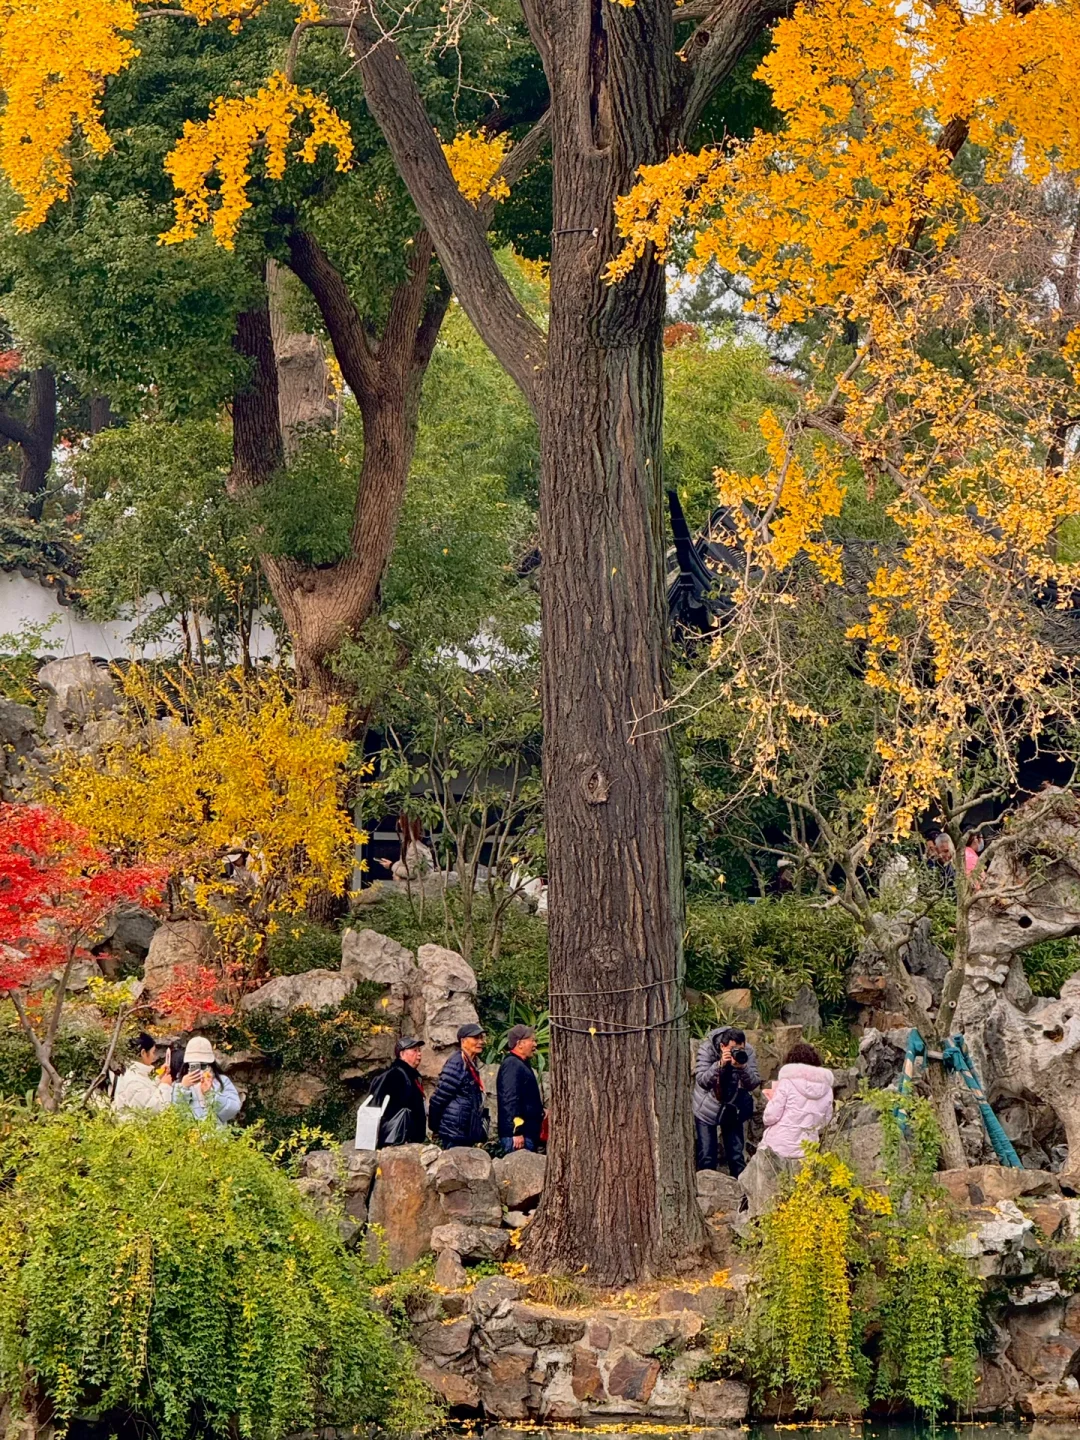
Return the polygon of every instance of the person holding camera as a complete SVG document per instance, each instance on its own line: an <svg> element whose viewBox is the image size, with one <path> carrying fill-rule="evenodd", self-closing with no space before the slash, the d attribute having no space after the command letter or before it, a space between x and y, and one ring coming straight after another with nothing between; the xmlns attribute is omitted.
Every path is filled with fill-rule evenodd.
<svg viewBox="0 0 1080 1440"><path fill-rule="evenodd" d="M742 1030L727 1026L712 1031L702 1042L697 1057L692 1105L696 1131L696 1169L701 1170L718 1170L718 1139L721 1143L731 1176L737 1178L745 1167L744 1148L744 1128L754 1111L753 1093L761 1084L755 1055Z"/></svg>
<svg viewBox="0 0 1080 1440"><path fill-rule="evenodd" d="M183 1055L183 1076L172 1088L173 1103L187 1108L198 1121L212 1115L221 1124L226 1124L235 1118L241 1107L240 1097L231 1080L220 1072L211 1043L205 1037L195 1036L188 1042Z"/></svg>

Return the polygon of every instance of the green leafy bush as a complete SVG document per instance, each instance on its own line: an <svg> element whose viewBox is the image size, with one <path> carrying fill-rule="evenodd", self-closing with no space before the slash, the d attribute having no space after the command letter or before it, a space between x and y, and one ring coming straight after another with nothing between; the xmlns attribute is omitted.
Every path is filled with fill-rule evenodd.
<svg viewBox="0 0 1080 1440"><path fill-rule="evenodd" d="M810 1405L829 1384L860 1397L904 1401L933 1418L951 1401L968 1404L974 1393L982 1287L966 1260L951 1248L962 1231L949 1195L934 1180L941 1139L930 1102L889 1092L871 1092L863 1097L877 1108L884 1133L884 1186L864 1186L840 1156L810 1146L806 1159L758 1226L754 1300L741 1349L758 1378L770 1389L790 1386L799 1405Z"/></svg>
<svg viewBox="0 0 1080 1440"><path fill-rule="evenodd" d="M61 1076L83 1086L88 1084L99 1074L108 1046L109 1037L106 1027L79 1006L71 1006L70 1012L61 1023L54 1047L53 1062ZM9 1005L0 1028L0 1097L21 1098L36 1089L41 1072L41 1066L31 1043L14 1016L13 1009Z"/></svg>
<svg viewBox="0 0 1080 1440"><path fill-rule="evenodd" d="M1043 942L1023 952L1022 956L1025 974L1033 991L1037 996L1058 997L1063 983L1080 969L1080 944L1074 939L1060 939Z"/></svg>
<svg viewBox="0 0 1080 1440"><path fill-rule="evenodd" d="M237 1014L223 1023L217 1034L223 1051L252 1051L272 1062L271 1074L262 1076L249 1090L241 1117L244 1125L258 1124L273 1141L287 1141L306 1125L320 1128L344 1140L351 1132L357 1095L341 1078L341 1072L355 1062L351 1052L368 1041L382 1017L376 1013L380 986L363 983L338 1006L317 1011L303 1005L283 1015L266 1006ZM306 1104L302 1115L296 1115L293 1103L282 1104L281 1087L287 1085L289 1074L315 1074L327 1087L315 1102Z"/></svg>
<svg viewBox="0 0 1080 1440"><path fill-rule="evenodd" d="M755 1006L766 1022L776 1019L783 1004L794 997L803 985L810 985L822 1002L838 1001L844 995L844 973L857 953L859 941L856 925L845 913L793 899L729 905L712 899L697 899L688 903L686 942L687 983L693 988L711 994L737 985L751 989Z"/></svg>
<svg viewBox="0 0 1080 1440"><path fill-rule="evenodd" d="M270 971L275 976L300 974L316 968L338 969L341 961L341 935L336 931L309 921L303 916L280 916L276 931L268 937L267 958Z"/></svg>
<svg viewBox="0 0 1080 1440"><path fill-rule="evenodd" d="M120 1124L109 1113L61 1112L53 1116L11 1109L0 1144L0 1385L8 1397L30 1396L53 1407L60 1427L77 1415L106 1420L124 1411L166 1440L202 1435L272 1440L319 1424L377 1422L395 1429L415 1429L430 1419L425 1392L413 1375L408 1354L369 1300L369 1282L357 1259L345 1251L333 1228L314 1218L285 1174L274 1166L251 1133L195 1124L176 1110Z"/></svg>

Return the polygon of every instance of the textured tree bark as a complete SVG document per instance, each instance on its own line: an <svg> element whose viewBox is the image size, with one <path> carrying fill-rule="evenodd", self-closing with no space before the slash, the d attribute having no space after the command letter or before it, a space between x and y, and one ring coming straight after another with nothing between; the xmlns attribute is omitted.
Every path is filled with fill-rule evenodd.
<svg viewBox="0 0 1080 1440"><path fill-rule="evenodd" d="M552 1136L544 1201L526 1240L527 1258L540 1269L586 1270L602 1284L625 1284L697 1263L705 1245L693 1178L688 1036L683 1016L682 859L673 739L661 712L668 693L662 490L662 339L665 305L663 271L646 266L624 287L608 287L602 271L615 250L614 205L639 164L663 158L672 140L660 117L670 110L670 72L659 58L672 50L668 10L645 6L636 25L609 31L602 12L571 3L546 7L544 34L549 54L555 194L548 349L539 407L542 442L541 549L544 769L549 866L552 1045Z"/></svg>
<svg viewBox="0 0 1080 1440"><path fill-rule="evenodd" d="M28 513L35 519L40 518L55 439L56 425L56 383L54 373L45 366L31 372L29 380L29 402L25 424L0 411L0 436L19 444L22 452L18 489L31 497L27 505Z"/></svg>
<svg viewBox="0 0 1080 1440"><path fill-rule="evenodd" d="M93 437L110 426L112 422L112 415L110 401L108 395L96 395L91 397L89 409L89 432Z"/></svg>
<svg viewBox="0 0 1080 1440"><path fill-rule="evenodd" d="M600 1283L618 1285L677 1270L700 1259L705 1235L693 1183L688 1038L683 1018L682 863L673 742L658 713L667 695L660 457L662 272L641 299L640 332L619 345L598 344L590 311L558 302L562 267L554 262L549 359L543 406L543 471L541 495L544 770L550 912L552 1131L544 1199L525 1243L528 1262L543 1270L586 1271Z"/></svg>
<svg viewBox="0 0 1080 1440"><path fill-rule="evenodd" d="M293 330L288 321L286 279L288 272L271 259L267 266L267 284L273 345L278 376L280 425L286 458L294 455L305 433L332 427L340 418L340 401L334 394L323 342L318 336Z"/></svg>
<svg viewBox="0 0 1080 1440"><path fill-rule="evenodd" d="M293 236L293 269L311 291L324 315L339 363L362 412L364 449L347 555L335 563L314 567L289 556L260 555L260 564L291 636L300 707L312 714L325 715L332 705L345 705L349 732L362 727L365 718L356 712L354 688L335 674L331 661L345 639L356 635L375 608L383 575L391 554L414 448L422 381L449 298L444 289L428 295L431 244L422 234L414 245L410 277L395 291L376 356L340 275L308 236ZM281 386L268 303L238 316L235 345L251 361L249 382L233 397L234 461L230 484L235 493L262 485L286 463Z"/></svg>
<svg viewBox="0 0 1080 1440"><path fill-rule="evenodd" d="M553 215L550 328L546 340L526 318L493 265L474 212L457 190L405 62L367 2L348 6L349 31L369 102L459 299L482 335L533 405L541 429L542 653L552 1030L552 1136L544 1197L523 1249L526 1260L544 1270L581 1271L601 1285L632 1282L698 1263L707 1240L693 1184L688 1039L682 1015L682 865L673 743L658 715L667 694L661 483L663 274L651 261L614 289L602 277L617 249L613 207L642 164L659 161L679 143L713 90L772 13L756 0L727 0L710 8L692 43L676 55L671 0L637 0L629 7L598 0L522 0L525 16L548 75L553 162Z"/></svg>
<svg viewBox="0 0 1080 1440"><path fill-rule="evenodd" d="M693 1182L688 1039L683 1015L682 866L673 742L658 714L667 695L661 466L663 273L650 263L622 287L608 287L602 272L615 251L614 200L630 187L637 165L662 158L673 144L675 55L669 4L651 0L626 8L577 0L552 0L526 9L550 80L554 186L550 327L545 341L492 283L474 243L476 227L440 164L436 138L413 116L419 97L402 95L403 61L375 40L360 63L369 103L387 137L462 303L535 407L541 430L542 658L552 1031L552 1135L545 1195L524 1247L528 1262L545 1270L585 1271L597 1283L619 1285L699 1263L706 1237Z"/></svg>

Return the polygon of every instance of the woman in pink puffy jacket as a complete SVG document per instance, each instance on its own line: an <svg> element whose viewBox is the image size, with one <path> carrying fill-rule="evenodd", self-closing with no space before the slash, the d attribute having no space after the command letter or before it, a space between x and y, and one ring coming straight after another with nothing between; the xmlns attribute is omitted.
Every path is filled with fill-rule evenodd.
<svg viewBox="0 0 1080 1440"><path fill-rule="evenodd" d="M821 1057L813 1046L801 1042L791 1048L774 1085L764 1090L767 1101L763 1116L765 1133L760 1147L786 1159L802 1159L804 1143L817 1141L833 1113L833 1073L822 1064Z"/></svg>

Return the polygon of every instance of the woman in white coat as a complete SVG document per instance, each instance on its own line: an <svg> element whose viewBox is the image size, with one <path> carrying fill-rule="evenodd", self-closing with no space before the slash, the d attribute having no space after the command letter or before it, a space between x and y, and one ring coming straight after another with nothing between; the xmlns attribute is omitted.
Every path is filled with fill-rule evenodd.
<svg viewBox="0 0 1080 1440"><path fill-rule="evenodd" d="M168 1108L172 1099L172 1086L159 1083L155 1067L158 1053L157 1042L147 1032L141 1032L132 1042L131 1048L139 1055L138 1061L132 1061L118 1078L112 1096L112 1107L119 1115L129 1117L137 1112L159 1113Z"/></svg>

